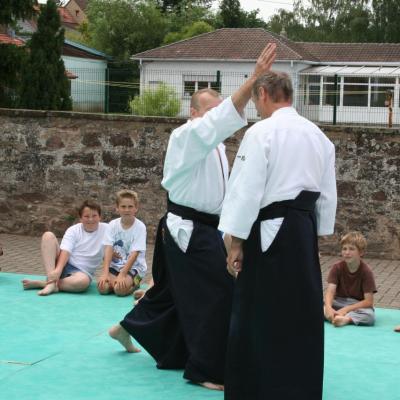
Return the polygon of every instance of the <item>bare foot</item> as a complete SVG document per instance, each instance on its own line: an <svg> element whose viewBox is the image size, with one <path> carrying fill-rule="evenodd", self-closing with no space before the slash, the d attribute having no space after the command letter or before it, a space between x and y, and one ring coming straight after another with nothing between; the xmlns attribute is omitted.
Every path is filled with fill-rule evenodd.
<svg viewBox="0 0 400 400"><path fill-rule="evenodd" d="M120 324L114 326L109 330L109 334L112 338L116 340L125 348L127 352L132 353L136 353L141 351L140 349L134 346L131 339L129 334Z"/></svg>
<svg viewBox="0 0 400 400"><path fill-rule="evenodd" d="M344 326L351 323L351 322L352 321L350 317L343 316L339 315L336 316L335 316L332 322L332 323L335 327L339 327Z"/></svg>
<svg viewBox="0 0 400 400"><path fill-rule="evenodd" d="M396 332L400 332L400 325L399 325L395 327L394 330Z"/></svg>
<svg viewBox="0 0 400 400"><path fill-rule="evenodd" d="M142 298L146 292L146 290L142 289L137 289L139 290L135 290L133 295L136 300L138 300Z"/></svg>
<svg viewBox="0 0 400 400"><path fill-rule="evenodd" d="M57 293L59 290L56 281L48 281L43 289L38 292L39 297L40 296L44 296L49 295L53 293Z"/></svg>
<svg viewBox="0 0 400 400"><path fill-rule="evenodd" d="M134 291L133 295L136 300L134 300L134 306L136 306L144 296L146 292L146 290L141 289Z"/></svg>
<svg viewBox="0 0 400 400"><path fill-rule="evenodd" d="M224 385L212 383L213 382L202 382L204 383L200 383L200 385L208 389L220 391L223 391L224 389Z"/></svg>
<svg viewBox="0 0 400 400"><path fill-rule="evenodd" d="M20 282L22 282L23 288L24 290L35 289L43 289L46 285L46 281L34 280L24 279Z"/></svg>

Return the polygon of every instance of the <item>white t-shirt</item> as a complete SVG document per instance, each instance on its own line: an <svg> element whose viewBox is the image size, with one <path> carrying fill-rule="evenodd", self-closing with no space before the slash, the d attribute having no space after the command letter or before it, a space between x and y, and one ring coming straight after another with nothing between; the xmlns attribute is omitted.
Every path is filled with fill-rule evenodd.
<svg viewBox="0 0 400 400"><path fill-rule="evenodd" d="M140 277L144 276L147 270L147 266L145 257L146 245L146 227L143 222L136 218L132 226L128 229L124 229L121 224L121 217L113 220L109 223L104 237L103 244L113 246L113 257L110 266L118 271L119 271L123 268L132 252L137 251L139 254L130 271L136 270ZM118 253L118 257L114 256Z"/></svg>
<svg viewBox="0 0 400 400"><path fill-rule="evenodd" d="M70 255L68 262L83 272L87 274L92 278L97 267L101 264L103 257L103 238L108 224L100 222L97 230L93 232L88 232L84 230L82 223L75 224L67 229L64 235L60 246L61 250L67 251Z"/></svg>

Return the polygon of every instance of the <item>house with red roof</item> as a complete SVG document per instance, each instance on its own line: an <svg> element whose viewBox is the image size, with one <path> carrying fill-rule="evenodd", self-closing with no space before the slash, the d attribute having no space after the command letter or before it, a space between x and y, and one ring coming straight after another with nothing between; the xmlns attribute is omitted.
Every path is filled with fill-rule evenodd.
<svg viewBox="0 0 400 400"><path fill-rule="evenodd" d="M253 69L256 59L268 42L274 42L277 46L277 57L272 69L287 72L291 77L294 88L294 105L301 114L317 122L332 122L335 114L337 123L366 123L385 124L388 120L389 107L393 110L393 123L400 124L400 43L318 43L294 42L283 36L258 28L224 28L211 32L202 34L191 38L136 54L131 58L139 62L141 70L141 89L157 86L161 81L174 87L182 102L181 116L189 116L189 100L194 91L206 87L216 88L224 97L228 96L245 81ZM245 111L249 119L257 119L255 107L250 104Z"/></svg>
<svg viewBox="0 0 400 400"><path fill-rule="evenodd" d="M86 11L88 0L69 0L64 6L64 7L74 19L79 25L87 20Z"/></svg>
<svg viewBox="0 0 400 400"><path fill-rule="evenodd" d="M79 28L79 24L80 24L73 14L71 14L69 10L65 7L58 7L57 9L60 17L61 25L67 30L76 30Z"/></svg>
<svg viewBox="0 0 400 400"><path fill-rule="evenodd" d="M24 41L16 37L10 35L6 33L0 33L0 44L10 44L18 46L18 47L23 46L25 45Z"/></svg>

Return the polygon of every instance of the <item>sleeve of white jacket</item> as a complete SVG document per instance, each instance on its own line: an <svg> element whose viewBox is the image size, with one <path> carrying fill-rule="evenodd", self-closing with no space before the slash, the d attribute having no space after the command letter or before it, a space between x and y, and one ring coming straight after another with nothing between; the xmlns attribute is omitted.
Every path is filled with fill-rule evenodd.
<svg viewBox="0 0 400 400"><path fill-rule="evenodd" d="M337 202L336 180L335 171L335 150L333 144L332 146L320 186L320 196L316 203L317 233L320 236L333 234L335 221Z"/></svg>
<svg viewBox="0 0 400 400"><path fill-rule="evenodd" d="M165 162L164 172L169 171L166 176L175 175L179 171L187 170L198 162L206 157L211 150L215 149L217 145L243 127L247 125L247 120L238 113L230 97L216 107L208 111L203 117L194 119L181 127L176 129L171 136Z"/></svg>
<svg viewBox="0 0 400 400"><path fill-rule="evenodd" d="M222 210L219 227L220 230L242 239L247 239L250 233L252 226L258 215L260 208L261 202L266 186L268 159L266 146L260 142L256 134L248 131L240 147L235 160L231 176L228 183L228 187Z"/></svg>

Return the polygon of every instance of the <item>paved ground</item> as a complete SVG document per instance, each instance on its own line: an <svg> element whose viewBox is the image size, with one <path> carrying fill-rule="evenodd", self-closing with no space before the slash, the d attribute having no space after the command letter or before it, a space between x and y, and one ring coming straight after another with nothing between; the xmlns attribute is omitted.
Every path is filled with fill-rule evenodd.
<svg viewBox="0 0 400 400"><path fill-rule="evenodd" d="M28 274L43 274L40 252L40 238L24 236L4 234L0 234L0 243L3 245L4 255L0 257L0 267L3 272L9 272L27 275ZM370 265L374 272L378 288L378 292L375 296L375 303L377 307L392 308L400 308L400 260L392 260L370 259L366 258L365 261ZM325 277L329 268L334 262L338 260L338 256L322 256L321 265L325 285ZM153 250L153 246L149 245L146 257L150 271ZM149 272L145 279L146 282L152 274Z"/></svg>

